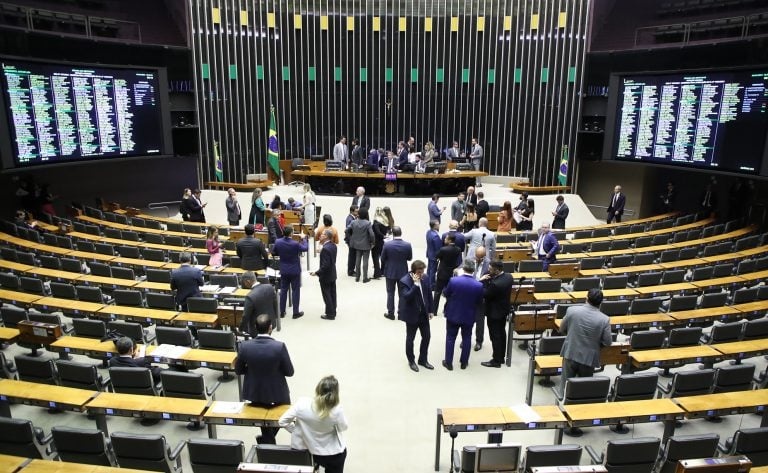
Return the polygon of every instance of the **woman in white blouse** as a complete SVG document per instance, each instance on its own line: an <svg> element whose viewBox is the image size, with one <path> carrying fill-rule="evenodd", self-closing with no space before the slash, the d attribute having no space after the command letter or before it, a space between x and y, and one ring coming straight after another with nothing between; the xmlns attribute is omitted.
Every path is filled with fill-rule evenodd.
<svg viewBox="0 0 768 473"><path fill-rule="evenodd" d="M344 465L347 453L341 432L347 429L347 423L342 409L339 403L339 386L338 381L333 375L322 378L316 387L314 399L306 397L301 398L288 409L279 419L279 425L292 433L291 447L298 449L308 449L313 456L316 463L324 468L326 473L343 473Z"/></svg>
<svg viewBox="0 0 768 473"><path fill-rule="evenodd" d="M304 190L305 192L302 199L302 204L304 220L304 224L309 225L312 229L315 224L316 214L315 216L316 195L312 190L310 184L304 184Z"/></svg>

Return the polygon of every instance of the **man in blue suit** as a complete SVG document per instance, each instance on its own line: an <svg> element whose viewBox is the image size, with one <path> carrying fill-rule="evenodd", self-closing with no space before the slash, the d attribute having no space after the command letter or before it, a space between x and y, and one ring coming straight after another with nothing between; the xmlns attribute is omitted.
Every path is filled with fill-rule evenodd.
<svg viewBox="0 0 768 473"><path fill-rule="evenodd" d="M432 303L432 293L429 279L424 276L425 265L423 261L415 260L411 265L411 271L401 278L398 282L399 290L398 319L406 322L406 356L411 370L415 372L419 371L413 352L414 341L417 329L421 336L418 364L430 370L435 368L428 361L428 348L431 336L429 322L434 315L431 311Z"/></svg>
<svg viewBox="0 0 768 473"><path fill-rule="evenodd" d="M476 312L483 299L483 285L474 278L475 264L474 259L466 259L462 266L463 274L451 278L443 293L447 300L445 309L446 323L446 340L445 357L441 364L448 370L453 370L453 358L455 342L460 329L462 334L460 361L461 369L466 369L470 353L472 330L475 320Z"/></svg>
<svg viewBox="0 0 768 473"><path fill-rule="evenodd" d="M180 306L183 311L187 311L187 304L186 302L189 297L201 297L200 288L204 283L202 270L191 266L191 254L187 252L181 252L179 259L181 266L173 270L171 276L171 289L176 291L176 304Z"/></svg>
<svg viewBox="0 0 768 473"><path fill-rule="evenodd" d="M256 317L257 337L240 344L235 364L235 372L239 375L244 375L241 399L255 406L269 408L280 405L287 405L291 403L288 385L285 378L293 375L295 371L285 344L274 339L270 336L272 331L272 324L268 315L262 314ZM275 437L279 428L275 427L261 427L262 435L257 437L257 443L276 444Z"/></svg>
<svg viewBox="0 0 768 473"><path fill-rule="evenodd" d="M393 239L385 243L382 251L381 258L382 274L385 276L387 297L386 301L387 311L384 316L391 320L395 320L394 311L394 296L398 281L408 273L408 263L413 257L411 244L402 240L402 230L398 225L392 228ZM402 294L398 290L398 298Z"/></svg>
<svg viewBox="0 0 768 473"><path fill-rule="evenodd" d="M292 293L293 319L297 319L303 316L303 312L299 311L301 279L301 265L300 258L302 253L307 251L308 247L306 236L302 239L301 244L292 239L293 225L286 225L283 232L284 236L276 241L273 250L273 254L279 257L279 267L281 280L280 287L280 309L281 317L285 317L285 311L288 287L290 287Z"/></svg>
<svg viewBox="0 0 768 473"><path fill-rule="evenodd" d="M325 312L320 318L327 320L334 320L337 312L337 302L336 283L337 277L336 268L337 246L333 241L334 231L330 229L325 229L322 234L320 242L322 246L319 259L319 267L317 271L311 273L311 275L318 276L322 295L325 306Z"/></svg>
<svg viewBox="0 0 768 473"><path fill-rule="evenodd" d="M551 232L549 223L543 223L539 231L539 237L536 246L536 252L539 260L543 260L543 271L547 271L550 264L556 262L556 254L560 249L560 245L556 237Z"/></svg>
<svg viewBox="0 0 768 473"><path fill-rule="evenodd" d="M432 198L428 206L429 220L430 222L434 220L441 222L441 216L446 207L440 208L438 205L439 198L439 194L435 193Z"/></svg>
<svg viewBox="0 0 768 473"><path fill-rule="evenodd" d="M426 238L427 250L426 254L428 262L428 267L427 274L431 285L434 285L438 265L437 260L437 254L443 245L443 240L440 236L439 231L439 222L435 220L430 222L430 228L426 234Z"/></svg>
<svg viewBox="0 0 768 473"><path fill-rule="evenodd" d="M449 231L442 234L441 238L444 243L446 236L450 234L454 236L454 241L455 245L460 251L462 255L466 252L466 239L463 233L458 231L459 223L452 219L449 223ZM461 263L464 258L460 256L456 264L457 268Z"/></svg>

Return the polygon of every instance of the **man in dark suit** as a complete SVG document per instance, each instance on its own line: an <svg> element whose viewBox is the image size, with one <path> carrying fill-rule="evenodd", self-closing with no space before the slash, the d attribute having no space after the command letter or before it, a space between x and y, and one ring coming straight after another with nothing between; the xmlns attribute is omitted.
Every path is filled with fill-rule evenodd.
<svg viewBox="0 0 768 473"><path fill-rule="evenodd" d="M390 320L395 320L394 311L394 296L398 281L408 273L408 263L413 257L411 244L402 240L402 229L398 226L394 226L392 229L393 240L385 243L381 255L382 274L384 275L386 283L387 301L386 299L387 312L383 315ZM399 291L397 296L400 297Z"/></svg>
<svg viewBox="0 0 768 473"><path fill-rule="evenodd" d="M434 285L438 266L436 257L438 252L443 247L443 240L438 232L440 223L436 220L430 221L430 227L426 234L426 247L427 245L426 255L428 262L427 276L430 281L431 285Z"/></svg>
<svg viewBox="0 0 768 473"><path fill-rule="evenodd" d="M447 234L444 241L444 246L437 252L436 259L438 266L434 286L434 303L432 312L437 314L439 310L440 296L453 275L456 268L461 264L462 258L461 252L455 245L455 240L453 235Z"/></svg>
<svg viewBox="0 0 768 473"><path fill-rule="evenodd" d="M257 335L255 324L256 318L259 314L267 314L275 327L280 330L278 315L278 301L276 292L274 288L271 284L261 284L257 282L255 274L251 271L247 271L242 274L241 280L244 288L250 289L250 292L245 297L243 309L243 317L239 328L241 332L246 333L253 337Z"/></svg>
<svg viewBox="0 0 768 473"><path fill-rule="evenodd" d="M109 367L149 368L152 374L153 382L157 384L160 382L160 375L163 369L158 367L152 366L148 358L138 356L138 348L130 337L121 336L115 343L115 347L119 356L110 358L109 363Z"/></svg>
<svg viewBox="0 0 768 473"><path fill-rule="evenodd" d="M460 251L463 256L466 250L466 238L462 232L458 231L459 223L452 219L449 223L449 231L442 234L441 238L443 242L444 242L447 235L453 235L455 244ZM461 257L457 263L457 266L461 264Z"/></svg>
<svg viewBox="0 0 768 473"><path fill-rule="evenodd" d="M285 344L274 339L270 336L272 331L272 324L268 315L262 314L256 318L256 328L258 333L256 338L241 343L235 363L235 372L239 375L244 375L241 399L257 407L271 408L280 405L290 404L290 394L286 378L294 375L294 368ZM257 444L276 444L275 437L279 428L275 427L261 427L262 435L257 437Z"/></svg>
<svg viewBox="0 0 768 473"><path fill-rule="evenodd" d="M254 224L247 224L244 229L245 237L237 241L236 246L237 255L241 258L240 267L245 270L254 271L262 270L267 267L268 259L268 254L265 245L261 240L254 237L255 229Z"/></svg>
<svg viewBox="0 0 768 473"><path fill-rule="evenodd" d="M487 251L485 247L481 246L475 249L474 259L475 263L475 270L472 277L481 282L483 277L489 273L490 264L490 260L487 255ZM482 345L484 341L485 325L485 309L482 303L478 307L475 320L475 342L474 351L478 351L482 349Z"/></svg>
<svg viewBox="0 0 768 473"><path fill-rule="evenodd" d="M280 289L280 316L284 318L287 298L287 293L289 286L292 293L292 298L293 318L297 319L303 316L303 312L299 311L301 280L301 265L300 258L302 253L307 251L308 247L306 236L302 239L301 244L292 239L293 229L293 225L286 225L284 228L284 236L275 243L273 251L274 255L280 257L279 266L281 280Z"/></svg>
<svg viewBox="0 0 768 473"><path fill-rule="evenodd" d="M475 188L471 186L470 185L467 189L465 196L465 206L469 204L471 204L476 207L477 206L478 198L477 194L475 192Z"/></svg>
<svg viewBox="0 0 768 473"><path fill-rule="evenodd" d="M552 213L553 217L553 221L551 227L553 229L565 229L565 221L569 214L569 210L568 206L564 202L564 198L561 194L556 197L557 204L556 209Z"/></svg>
<svg viewBox="0 0 768 473"><path fill-rule="evenodd" d="M208 204L201 201L201 192L199 189L195 189L192 194L187 200L187 208L189 212L189 220L193 222L206 222L204 212L204 208Z"/></svg>
<svg viewBox="0 0 768 473"><path fill-rule="evenodd" d="M460 329L462 335L460 361L460 369L466 369L470 353L472 330L475 320L477 308L482 303L483 295L483 285L472 276L475 270L475 263L473 259L466 259L462 267L463 273L450 279L443 292L446 298L445 314L446 318L446 340L445 357L442 362L443 366L449 370L453 369L453 358L456 339Z"/></svg>
<svg viewBox="0 0 768 473"><path fill-rule="evenodd" d="M507 318L510 312L510 297L514 278L508 273L504 273L503 264L500 260L494 260L490 265L489 272L479 279L483 284L484 306L486 319L493 352L491 361L481 362L481 366L500 368L505 359L507 334L506 329Z"/></svg>
<svg viewBox="0 0 768 473"><path fill-rule="evenodd" d="M201 295L199 288L204 285L203 274L200 269L191 266L191 254L187 252L182 252L179 257L181 266L172 271L170 285L172 290L176 290L175 298L176 304L180 306L184 312L188 309L186 302L189 297L200 297Z"/></svg>
<svg viewBox="0 0 768 473"><path fill-rule="evenodd" d="M276 242L278 238L282 237L283 233L283 220L281 219L282 209L278 208L276 209L272 209L272 213L270 218L267 223L268 239L268 244L272 245Z"/></svg>
<svg viewBox="0 0 768 473"><path fill-rule="evenodd" d="M414 355L413 348L416 331L420 333L421 339L418 360L418 364L430 370L435 368L428 361L428 349L431 336L429 322L434 315L430 309L432 305L432 296L429 278L424 277L425 263L416 259L411 265L411 271L401 278L398 282L399 303L398 308L398 319L406 322L406 356L411 370L415 372L419 371Z"/></svg>
<svg viewBox="0 0 768 473"><path fill-rule="evenodd" d="M555 262L557 253L560 249L560 245L556 237L551 233L549 224L543 222L538 233L538 239L536 243L536 252L538 259L543 261L543 270L547 271L550 264Z"/></svg>
<svg viewBox="0 0 768 473"><path fill-rule="evenodd" d="M349 240L345 235L345 239L344 240L348 247L347 272L348 276L355 276L356 251L349 246ZM346 231L350 226L353 221L357 219L358 213L358 209L356 206L352 205L349 210L349 213L346 218L345 225L345 234L346 236Z"/></svg>
<svg viewBox="0 0 768 473"><path fill-rule="evenodd" d="M352 201L352 205L358 208L358 210L364 209L369 211L370 205L370 201L369 197L365 195L365 188L361 186L356 189L356 194Z"/></svg>
<svg viewBox="0 0 768 473"><path fill-rule="evenodd" d="M488 203L484 198L484 192L478 192L477 195L478 200L476 205L475 209L478 219L486 217L490 207Z"/></svg>
<svg viewBox="0 0 768 473"><path fill-rule="evenodd" d="M313 276L318 276L320 285L321 292L325 306L325 312L320 318L327 320L334 320L337 312L337 300L336 285L337 275L336 268L337 246L333 241L334 234L332 229L325 229L322 233L320 241L322 245L319 258L319 267L317 271L310 273Z"/></svg>
<svg viewBox="0 0 768 473"><path fill-rule="evenodd" d="M626 197L621 191L621 186L616 185L609 204L607 211L607 223L611 223L614 219L617 222L621 222L621 218L623 214L626 201Z"/></svg>

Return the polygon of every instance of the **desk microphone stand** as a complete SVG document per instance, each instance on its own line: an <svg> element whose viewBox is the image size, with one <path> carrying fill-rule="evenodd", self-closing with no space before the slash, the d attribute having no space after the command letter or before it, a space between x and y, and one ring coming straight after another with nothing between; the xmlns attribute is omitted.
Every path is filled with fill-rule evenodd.
<svg viewBox="0 0 768 473"><path fill-rule="evenodd" d="M536 348L538 312L538 305L534 305L534 322L532 344L528 347L529 357L529 369L525 403L532 406L533 387L535 368L535 359L537 347Z"/></svg>
<svg viewBox="0 0 768 473"><path fill-rule="evenodd" d="M449 434L451 438L451 445L449 463L449 473L460 473L461 469L460 462L456 462L459 466L454 470L454 456L459 457L460 459L459 453L454 451L455 445L455 440L458 436L458 432L455 429L453 424L449 429Z"/></svg>

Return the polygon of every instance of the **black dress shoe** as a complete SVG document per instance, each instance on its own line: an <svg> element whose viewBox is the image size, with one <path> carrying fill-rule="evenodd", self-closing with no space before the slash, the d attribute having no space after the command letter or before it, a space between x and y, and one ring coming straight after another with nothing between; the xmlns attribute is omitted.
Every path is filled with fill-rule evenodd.
<svg viewBox="0 0 768 473"><path fill-rule="evenodd" d="M435 367L428 362L421 362L418 364L429 370L433 370L434 368Z"/></svg>
<svg viewBox="0 0 768 473"><path fill-rule="evenodd" d="M460 368L463 370L467 368L468 364L469 363L461 363Z"/></svg>
<svg viewBox="0 0 768 473"><path fill-rule="evenodd" d="M293 314L292 318L295 319L301 318L304 314L303 310L302 312L301 310L300 312Z"/></svg>
<svg viewBox="0 0 768 473"><path fill-rule="evenodd" d="M360 281L360 278L356 276L355 281L358 282Z"/></svg>
<svg viewBox="0 0 768 473"><path fill-rule="evenodd" d="M442 360L442 366L446 368L448 370L453 370L453 368L452 364L448 364L445 360Z"/></svg>
<svg viewBox="0 0 768 473"><path fill-rule="evenodd" d="M363 283L367 283L370 282L370 278L364 278Z"/></svg>
<svg viewBox="0 0 768 473"><path fill-rule="evenodd" d="M285 313L281 313L280 316L280 318L285 318L286 314Z"/></svg>
<svg viewBox="0 0 768 473"><path fill-rule="evenodd" d="M410 369L415 372L419 372L419 369L416 363L411 362L409 365Z"/></svg>
<svg viewBox="0 0 768 473"><path fill-rule="evenodd" d="M474 347L474 351L480 351L482 347L482 343L478 342L479 343L476 343Z"/></svg>
<svg viewBox="0 0 768 473"><path fill-rule="evenodd" d="M393 320L395 320L395 316L393 314L385 313L384 316L385 317L388 319Z"/></svg>
<svg viewBox="0 0 768 473"><path fill-rule="evenodd" d="M481 362L481 365L485 367L500 368L501 366L501 364L492 360L491 361L483 362Z"/></svg>
<svg viewBox="0 0 768 473"><path fill-rule="evenodd" d="M328 320L335 320L335 316L329 316L325 314L323 314L322 316L321 314L321 319Z"/></svg>

